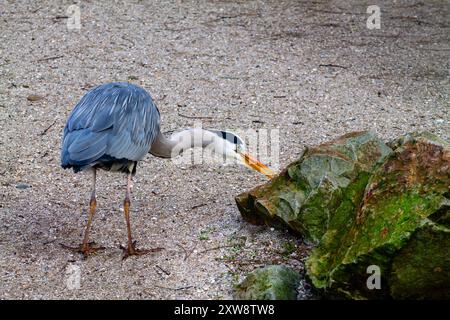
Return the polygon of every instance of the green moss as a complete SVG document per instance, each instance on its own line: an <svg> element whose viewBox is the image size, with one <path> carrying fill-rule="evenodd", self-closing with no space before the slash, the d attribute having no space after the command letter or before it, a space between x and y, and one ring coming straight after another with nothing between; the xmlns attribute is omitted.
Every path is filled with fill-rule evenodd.
<svg viewBox="0 0 450 320"><path fill-rule="evenodd" d="M409 134L389 144L394 150L369 133L353 133L314 148L307 148L300 158L269 183L237 197L237 202L242 215L250 221L255 220L274 225L288 226L301 234L305 239L317 244L306 263L308 275L316 287L324 289L327 295L359 299L448 297L449 279L448 262L449 243L448 230L450 223L450 155L449 144L430 134ZM381 271L381 290L370 290L367 286L367 268L370 264L378 266Z"/></svg>
<svg viewBox="0 0 450 320"><path fill-rule="evenodd" d="M295 252L297 248L297 247L294 241L287 241L282 245L283 249L282 255L284 256L288 256Z"/></svg>
<svg viewBox="0 0 450 320"><path fill-rule="evenodd" d="M394 298L401 299L428 299L433 298L446 299L450 299L450 229L431 223L427 223L415 233L410 242L397 253L393 260L392 267L392 271L389 278L391 294Z"/></svg>
<svg viewBox="0 0 450 320"><path fill-rule="evenodd" d="M200 231L200 233L198 238L200 238L198 239L204 241L209 240L209 232L207 230L204 230Z"/></svg>
<svg viewBox="0 0 450 320"><path fill-rule="evenodd" d="M356 222L356 212L364 193L364 189L369 179L369 174L363 171L349 186L343 190L343 197L330 222L328 229L321 241L321 244L313 251L311 256L307 262L309 272L315 286L319 288L323 288L327 286L330 279L328 270L333 270L341 263L350 247L355 234L347 231L351 230ZM330 256L330 252L336 253Z"/></svg>
<svg viewBox="0 0 450 320"><path fill-rule="evenodd" d="M443 287L450 288L445 266L449 266L448 258L449 244L448 229L443 225L437 225L430 220L446 222L448 218L446 191L449 187L448 171L443 174L442 168L448 168L448 157L439 145L430 147L431 142L422 140L414 141L408 140L408 145L402 145L378 167L373 174L359 177L343 191L345 195L331 222L329 227L319 246L314 249L307 262L307 271L315 286L328 290L327 294L343 296L349 298L384 298L390 296L397 298L418 297L445 297ZM382 290L369 290L366 285L367 274L365 269L370 265L377 265L381 268ZM434 229L433 237L424 231ZM368 184L363 193L359 191L364 184Z"/></svg>
<svg viewBox="0 0 450 320"><path fill-rule="evenodd" d="M282 265L271 265L260 269L256 269L247 276L246 279L235 287L235 295L237 299L250 300L295 300L297 295L297 289L300 278L299 274L289 267Z"/></svg>

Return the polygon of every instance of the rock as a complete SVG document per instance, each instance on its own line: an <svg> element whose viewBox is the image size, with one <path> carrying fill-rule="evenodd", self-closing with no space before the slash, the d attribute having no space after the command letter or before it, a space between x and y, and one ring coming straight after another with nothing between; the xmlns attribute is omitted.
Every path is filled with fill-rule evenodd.
<svg viewBox="0 0 450 320"><path fill-rule="evenodd" d="M368 178L375 165L392 151L388 146L373 134L368 132L355 132L343 136L331 142L323 144L317 147L308 147L298 160L294 162L268 183L236 197L237 205L244 219L252 223L259 224L265 223L276 226L287 226L299 233L308 240L317 244L322 237L337 207L347 195L347 190L352 182L357 180L358 184L352 184L350 188L356 188L355 193L363 191Z"/></svg>
<svg viewBox="0 0 450 320"><path fill-rule="evenodd" d="M17 189L24 189L31 188L31 185L24 183L18 183L16 186Z"/></svg>
<svg viewBox="0 0 450 320"><path fill-rule="evenodd" d="M257 269L250 273L246 278L246 279L236 286L236 290L235 297L240 300L295 300L297 296L297 289L300 279L300 274L289 267L284 265L272 265Z"/></svg>
<svg viewBox="0 0 450 320"><path fill-rule="evenodd" d="M383 298L412 299L450 299L450 148L448 143L429 133L407 135L386 145L369 133L355 133L315 148L308 148L301 157L272 181L249 192L238 196L237 203L243 215L248 221L285 224L317 243L306 263L307 274L313 285L331 297L359 299L379 299ZM376 288L368 286L377 276L379 270L380 287Z"/></svg>
<svg viewBox="0 0 450 320"><path fill-rule="evenodd" d="M368 182L358 208L354 210L344 202L338 207L326 233L318 247L314 249L307 262L307 271L315 286L347 298L384 298L384 297L421 299L426 298L450 298L450 231L449 227L450 153L449 144L430 134L405 136L391 144L396 149L374 172ZM369 276L366 271L369 265L379 266L381 273L381 290L371 290L367 288L366 281Z"/></svg>
<svg viewBox="0 0 450 320"><path fill-rule="evenodd" d="M27 100L30 101L35 102L33 101L38 101L43 99L43 97L39 95L34 94L30 94L32 95L27 96Z"/></svg>

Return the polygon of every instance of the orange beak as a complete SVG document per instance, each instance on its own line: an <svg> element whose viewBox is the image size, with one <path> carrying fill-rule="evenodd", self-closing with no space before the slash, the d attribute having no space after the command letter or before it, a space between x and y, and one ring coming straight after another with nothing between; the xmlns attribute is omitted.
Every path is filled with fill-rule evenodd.
<svg viewBox="0 0 450 320"><path fill-rule="evenodd" d="M239 153L245 165L265 175L270 179L272 179L275 174L273 170L272 170L255 158L248 153L244 152L243 153Z"/></svg>

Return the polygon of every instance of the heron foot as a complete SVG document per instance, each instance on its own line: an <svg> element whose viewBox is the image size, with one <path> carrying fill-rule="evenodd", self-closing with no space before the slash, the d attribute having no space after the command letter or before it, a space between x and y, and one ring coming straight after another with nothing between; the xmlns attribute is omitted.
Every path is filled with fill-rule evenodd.
<svg viewBox="0 0 450 320"><path fill-rule="evenodd" d="M146 249L137 249L135 246L137 241L133 241L131 245L128 245L125 249L124 245L119 247L123 250L123 253L122 260L126 260L129 257L134 255L135 256L139 256L144 255L149 253L158 252L162 250L163 250L163 248L157 247L158 248Z"/></svg>
<svg viewBox="0 0 450 320"><path fill-rule="evenodd" d="M84 259L85 259L90 255L96 254L99 251L105 250L105 247L99 246L95 246L95 242L90 242L86 244L80 244L79 246L75 247L69 246L62 244L61 245L63 248L68 249L74 252L82 254Z"/></svg>

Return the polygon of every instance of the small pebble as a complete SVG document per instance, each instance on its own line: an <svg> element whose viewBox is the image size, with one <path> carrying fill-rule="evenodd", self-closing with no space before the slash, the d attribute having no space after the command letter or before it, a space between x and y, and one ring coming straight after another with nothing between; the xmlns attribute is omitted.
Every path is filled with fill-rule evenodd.
<svg viewBox="0 0 450 320"><path fill-rule="evenodd" d="M19 189L24 189L31 188L31 185L24 183L20 183L16 185L16 188Z"/></svg>
<svg viewBox="0 0 450 320"><path fill-rule="evenodd" d="M29 101L38 101L43 99L43 97L39 95L33 94L32 94L28 96L27 99Z"/></svg>

